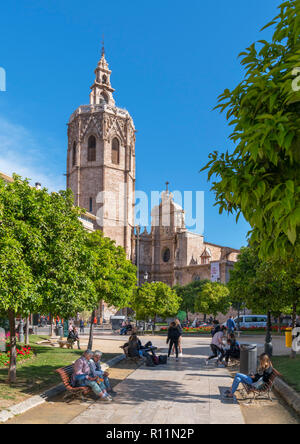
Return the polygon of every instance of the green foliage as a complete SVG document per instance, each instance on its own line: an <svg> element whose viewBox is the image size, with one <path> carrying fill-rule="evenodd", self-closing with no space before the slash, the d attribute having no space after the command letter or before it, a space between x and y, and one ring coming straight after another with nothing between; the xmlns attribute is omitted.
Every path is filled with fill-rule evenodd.
<svg viewBox="0 0 300 444"><path fill-rule="evenodd" d="M93 253L94 265L92 275L96 291L96 296L97 304L103 299L108 305L116 307L119 309L127 307L131 299L132 293L135 288L137 280L136 275L136 267L126 258L126 254L123 248L115 246L115 242L103 236L101 230L88 235L88 246Z"/></svg>
<svg viewBox="0 0 300 444"><path fill-rule="evenodd" d="M211 314L215 316L219 313L225 314L229 311L231 304L230 296L228 288L223 284L216 282L211 282L207 281L204 285L201 292L197 296L195 302L195 310L206 315Z"/></svg>
<svg viewBox="0 0 300 444"><path fill-rule="evenodd" d="M267 310L276 314L281 313L290 314L300 306L300 266L299 262L288 258L284 260L260 260L255 249L251 248L244 248L239 256L238 260L230 274L230 279L228 286L233 302L244 302L248 308L258 313L266 314Z"/></svg>
<svg viewBox="0 0 300 444"><path fill-rule="evenodd" d="M300 92L291 86L295 78L295 68L300 66L300 0L291 0L283 3L280 7L280 13L268 26L276 25L272 41L268 42L264 40L252 45L239 55L243 57L241 64L246 68L245 78L233 91L227 90L220 96L218 107L222 112L227 111L227 118L234 129L229 139L236 145L233 154L213 152L210 156L210 163L202 170L209 169L209 180L215 176L212 188L216 195L216 205L220 206L220 211L237 212L237 218L242 213L251 226L251 243L259 246L259 257L300 257L299 231L300 227Z"/></svg>
<svg viewBox="0 0 300 444"><path fill-rule="evenodd" d="M7 184L1 180L0 189L0 312L4 314L9 311L24 316L33 312L50 313L64 317L73 315L89 306L94 294L94 287L89 275L92 265L92 257L86 243L86 234L78 218L80 211L73 207L73 198L69 191L49 194L46 189L40 190L30 187L28 181L21 180L18 176L14 176L15 182Z"/></svg>
<svg viewBox="0 0 300 444"><path fill-rule="evenodd" d="M184 286L180 286L178 285L174 287L174 288L178 295L181 299L181 304L180 309L187 312L195 313L195 302L198 297L201 293L204 286L207 282L210 282L207 280L202 280L198 281L194 281Z"/></svg>
<svg viewBox="0 0 300 444"><path fill-rule="evenodd" d="M135 290L132 296L131 303L130 305L136 313L137 320L145 320L154 319L158 316L164 319L168 317L175 316L179 310L181 300L174 289L172 289L167 285L161 282L154 283L146 283Z"/></svg>
<svg viewBox="0 0 300 444"><path fill-rule="evenodd" d="M181 323L182 322L185 321L187 317L187 312L183 311L179 311L179 314L178 312L177 317Z"/></svg>

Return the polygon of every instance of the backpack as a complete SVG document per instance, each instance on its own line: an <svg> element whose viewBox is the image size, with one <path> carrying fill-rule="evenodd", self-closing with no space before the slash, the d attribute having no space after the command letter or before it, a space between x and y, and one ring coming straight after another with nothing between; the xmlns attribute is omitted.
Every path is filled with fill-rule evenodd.
<svg viewBox="0 0 300 444"><path fill-rule="evenodd" d="M152 358L154 365L159 365L159 360L158 356L152 356Z"/></svg>
<svg viewBox="0 0 300 444"><path fill-rule="evenodd" d="M160 355L159 358L159 363L160 365L164 365L167 364L167 356L165 355Z"/></svg>
<svg viewBox="0 0 300 444"><path fill-rule="evenodd" d="M146 366L149 367L154 367L155 365L153 361L152 356L147 353L147 354L144 355L146 359Z"/></svg>

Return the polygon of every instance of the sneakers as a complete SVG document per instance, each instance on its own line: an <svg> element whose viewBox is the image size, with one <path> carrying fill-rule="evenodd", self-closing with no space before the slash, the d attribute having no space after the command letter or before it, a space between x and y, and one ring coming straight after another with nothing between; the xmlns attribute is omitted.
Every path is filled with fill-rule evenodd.
<svg viewBox="0 0 300 444"><path fill-rule="evenodd" d="M108 396L104 397L98 399L102 402L112 402L112 400L113 400L111 396Z"/></svg>

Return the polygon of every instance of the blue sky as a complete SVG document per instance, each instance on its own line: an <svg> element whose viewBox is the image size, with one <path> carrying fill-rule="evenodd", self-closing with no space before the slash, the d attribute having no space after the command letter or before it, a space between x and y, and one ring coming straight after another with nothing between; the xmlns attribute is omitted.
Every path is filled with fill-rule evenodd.
<svg viewBox="0 0 300 444"><path fill-rule="evenodd" d="M232 88L242 79L243 73L237 57L239 53L256 40L270 37L270 31L258 31L277 14L278 0L253 0L249 2L237 0L206 2L199 0L128 1L64 0L16 0L1 6L0 23L0 67L5 68L7 75L7 92L0 92L0 170L10 174L14 171L35 181L40 181L51 189L65 188L67 124L70 115L80 105L88 103L90 87L94 79L94 70L100 56L102 36L104 32L107 59L113 72L111 78L117 106L126 108L132 114L137 130L137 188L147 192L164 189L167 179L172 190L205 191L205 236L208 241L238 248L246 244L247 223L242 220L236 225L234 216L220 215L204 173L199 174L200 167L206 164L210 151L232 149L228 140L229 130L224 116L212 110L217 101L217 97L226 88Z"/></svg>

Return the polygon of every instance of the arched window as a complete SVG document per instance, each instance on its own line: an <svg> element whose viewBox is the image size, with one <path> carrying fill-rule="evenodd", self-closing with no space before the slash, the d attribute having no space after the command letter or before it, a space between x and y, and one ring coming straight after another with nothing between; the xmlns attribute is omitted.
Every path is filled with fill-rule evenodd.
<svg viewBox="0 0 300 444"><path fill-rule="evenodd" d="M171 256L171 252L169 248L165 248L163 251L162 256L163 261L166 263L168 263L170 260Z"/></svg>
<svg viewBox="0 0 300 444"><path fill-rule="evenodd" d="M88 161L96 161L96 139L94 136L90 136L88 140Z"/></svg>
<svg viewBox="0 0 300 444"><path fill-rule="evenodd" d="M118 139L116 138L114 138L112 142L112 163L118 165L120 162L120 144Z"/></svg>
<svg viewBox="0 0 300 444"><path fill-rule="evenodd" d="M73 145L72 160L72 166L75 166L77 163L77 145L75 141Z"/></svg>
<svg viewBox="0 0 300 444"><path fill-rule="evenodd" d="M105 74L102 79L102 83L105 84L107 83L107 78Z"/></svg>
<svg viewBox="0 0 300 444"><path fill-rule="evenodd" d="M100 104L104 104L102 103L108 104L109 100L108 95L106 93L102 92L100 96Z"/></svg>

